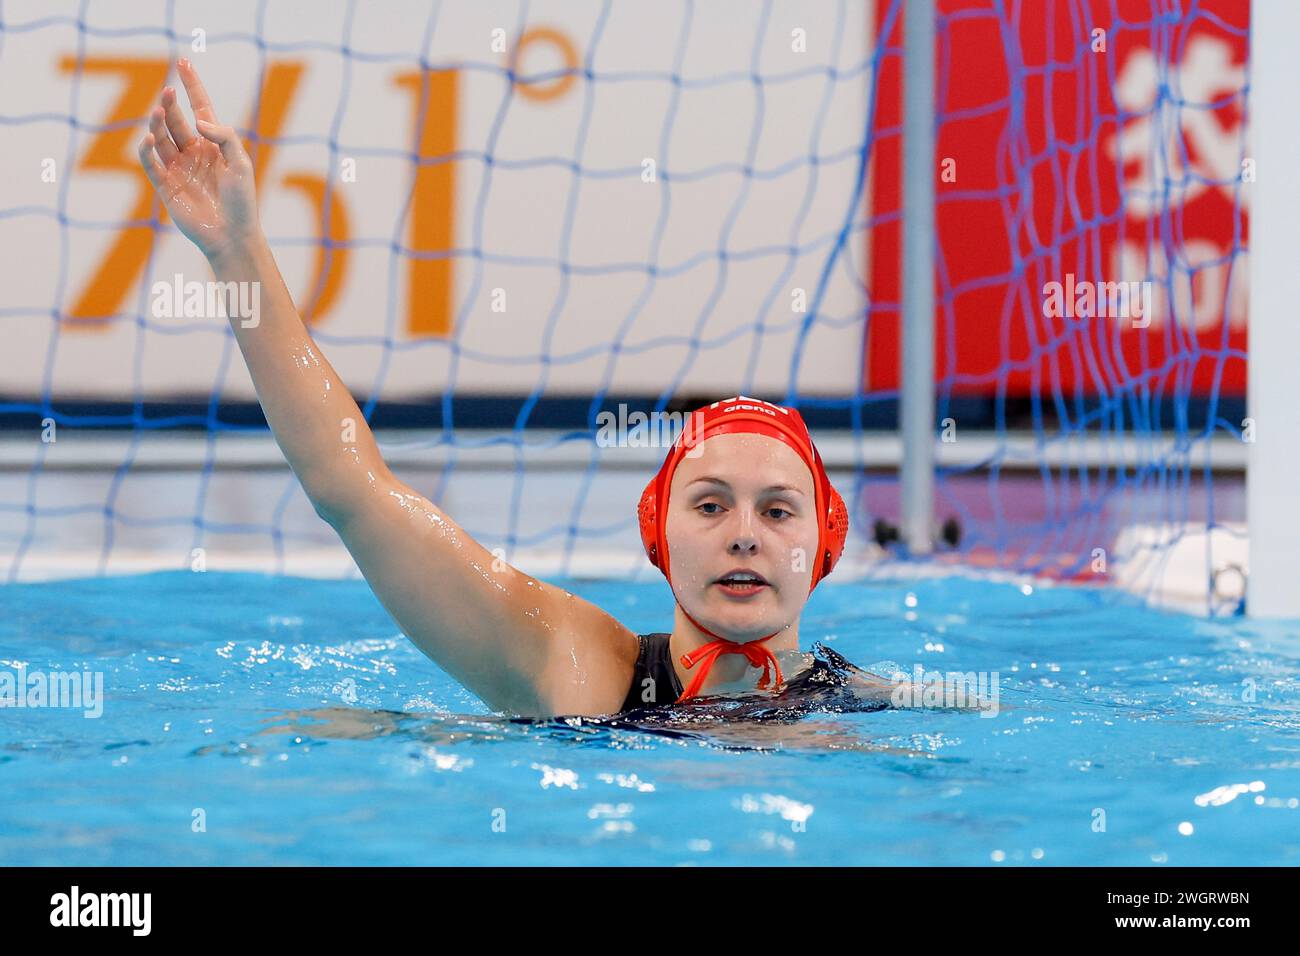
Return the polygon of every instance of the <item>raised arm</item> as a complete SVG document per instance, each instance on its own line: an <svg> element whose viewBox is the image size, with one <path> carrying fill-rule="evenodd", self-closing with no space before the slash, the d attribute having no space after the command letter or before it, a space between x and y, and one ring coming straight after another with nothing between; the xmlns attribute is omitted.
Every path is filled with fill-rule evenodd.
<svg viewBox="0 0 1300 956"><path fill-rule="evenodd" d="M177 225L206 255L218 282L256 283L259 313L248 318L230 311L230 322L273 435L317 511L329 522L344 513L365 484L383 475L383 463L372 434L353 399L310 336L297 312L258 222L252 164L234 129L219 124L208 96L188 60L177 62L194 110L198 134L189 126L172 88L166 88L151 116L150 133L139 147L143 167Z"/></svg>
<svg viewBox="0 0 1300 956"><path fill-rule="evenodd" d="M219 282L258 283L260 311L251 317L229 310L229 320L272 433L318 514L338 532L377 597L418 647L492 707L529 716L609 712L622 703L621 675L629 674L636 638L606 612L561 589L547 586L498 559L425 498L398 480L388 469L355 400L314 341L295 308L258 222L252 164L234 128L219 123L209 98L191 64L182 58L177 65L195 114L197 133L190 127L171 88L165 89L139 150L142 166L179 229L204 252Z"/></svg>

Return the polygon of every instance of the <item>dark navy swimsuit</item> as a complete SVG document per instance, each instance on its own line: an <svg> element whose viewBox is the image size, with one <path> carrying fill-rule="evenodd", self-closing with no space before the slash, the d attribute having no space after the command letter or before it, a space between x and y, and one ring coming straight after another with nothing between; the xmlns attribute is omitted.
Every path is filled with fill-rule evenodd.
<svg viewBox="0 0 1300 956"><path fill-rule="evenodd" d="M669 633L638 634L640 648L631 683L620 712L675 703L684 691L673 666L669 649Z"/></svg>
<svg viewBox="0 0 1300 956"><path fill-rule="evenodd" d="M861 712L887 709L889 705L884 701L860 699L852 690L850 684L854 673L863 673L856 666L820 642L815 642L812 648L814 658L812 665L791 678L778 694L703 697L684 702L672 710L684 713L708 710L710 716L757 719L795 719L813 711L832 712ZM638 635L640 647L631 683L619 715L636 712L638 718L652 716L649 712L676 704L684 691L670 658L668 633L656 632Z"/></svg>

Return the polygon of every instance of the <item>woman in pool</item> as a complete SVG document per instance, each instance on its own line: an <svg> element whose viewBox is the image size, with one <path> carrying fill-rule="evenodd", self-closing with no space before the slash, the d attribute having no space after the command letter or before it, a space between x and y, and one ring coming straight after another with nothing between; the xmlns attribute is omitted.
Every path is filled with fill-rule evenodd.
<svg viewBox="0 0 1300 956"><path fill-rule="evenodd" d="M251 162L233 127L221 124L192 64L183 58L176 63L197 122L191 128L171 87L164 89L138 153L146 174L178 228L205 254L219 282L259 282L261 310L256 323L232 316L231 325L272 432L318 514L337 531L376 595L417 647L493 708L523 716L602 715L708 695L778 689L813 672L811 656L799 653L798 619L812 589L831 570L843 549L848 517L798 412L740 396L695 412L641 501L640 521L648 556L667 576L677 601L672 634L637 635L597 606L516 570L469 537L449 516L392 475L361 412L299 317L260 227Z"/></svg>

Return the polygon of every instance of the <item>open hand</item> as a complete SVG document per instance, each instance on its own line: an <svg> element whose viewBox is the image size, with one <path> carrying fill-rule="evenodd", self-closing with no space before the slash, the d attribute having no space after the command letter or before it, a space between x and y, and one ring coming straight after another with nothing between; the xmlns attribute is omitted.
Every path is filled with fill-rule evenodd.
<svg viewBox="0 0 1300 956"><path fill-rule="evenodd" d="M150 131L139 145L139 158L149 180L178 228L210 259L257 239L260 234L252 163L234 128L218 122L213 106L192 64L182 57L176 63L195 117L198 134L191 128L178 103L175 89L167 86L150 117Z"/></svg>

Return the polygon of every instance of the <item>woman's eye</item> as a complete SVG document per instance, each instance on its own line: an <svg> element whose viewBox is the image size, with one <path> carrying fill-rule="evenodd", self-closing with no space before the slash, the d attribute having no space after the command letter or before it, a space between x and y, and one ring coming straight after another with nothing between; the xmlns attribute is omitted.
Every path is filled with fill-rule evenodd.
<svg viewBox="0 0 1300 956"><path fill-rule="evenodd" d="M780 516L776 520L783 521L790 517L794 514L786 509L774 507L769 509L765 513L771 514L776 511ZM713 502L705 502L698 506L697 509L712 508L721 508L720 504ZM705 514L718 514L718 511L706 511Z"/></svg>

